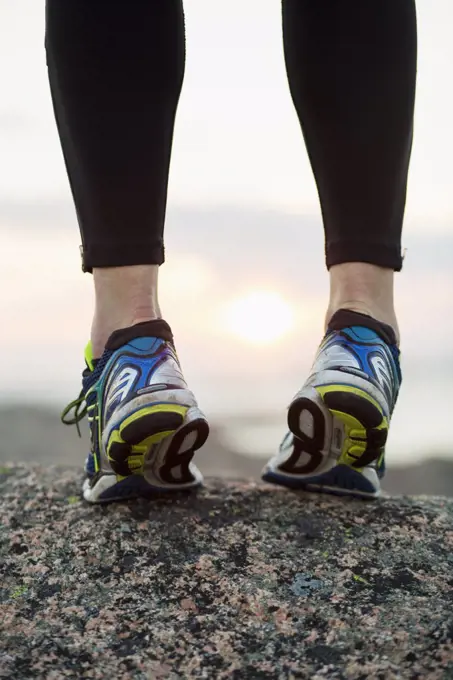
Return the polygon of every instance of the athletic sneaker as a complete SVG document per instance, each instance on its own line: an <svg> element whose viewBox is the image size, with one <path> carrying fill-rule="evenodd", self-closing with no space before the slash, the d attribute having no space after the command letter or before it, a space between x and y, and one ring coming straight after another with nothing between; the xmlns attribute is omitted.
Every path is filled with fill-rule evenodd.
<svg viewBox="0 0 453 680"><path fill-rule="evenodd" d="M399 352L394 331L391 327L368 316L347 310L339 310L331 320L326 334L319 348L309 379L295 397L288 409L288 425L290 430L284 439L276 456L270 460L263 472L263 480L289 487L359 497L377 497L380 493L380 482L385 470L385 448L390 420L395 406L402 378L399 363Z"/></svg>
<svg viewBox="0 0 453 680"><path fill-rule="evenodd" d="M65 409L61 419L67 424L77 424L87 413L91 432L91 450L85 463L86 479L83 486L83 495L86 500L95 503L143 496L147 497L157 492L177 491L197 488L203 481L201 474L191 461L195 451L205 443L210 428L183 376L173 342L171 329L164 320L141 323L115 332L110 336L100 360L93 361L91 343L87 346L85 357L87 367L83 374L81 397ZM74 408L74 417L67 417Z"/></svg>

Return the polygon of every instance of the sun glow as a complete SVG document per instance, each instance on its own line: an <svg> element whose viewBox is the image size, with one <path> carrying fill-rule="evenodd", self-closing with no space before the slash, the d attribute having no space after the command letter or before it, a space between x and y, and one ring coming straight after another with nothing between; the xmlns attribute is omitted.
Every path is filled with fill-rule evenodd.
<svg viewBox="0 0 453 680"><path fill-rule="evenodd" d="M294 323L294 312L289 303L276 291L253 291L228 303L222 314L223 326L232 334L253 345L269 345L277 342L290 332Z"/></svg>

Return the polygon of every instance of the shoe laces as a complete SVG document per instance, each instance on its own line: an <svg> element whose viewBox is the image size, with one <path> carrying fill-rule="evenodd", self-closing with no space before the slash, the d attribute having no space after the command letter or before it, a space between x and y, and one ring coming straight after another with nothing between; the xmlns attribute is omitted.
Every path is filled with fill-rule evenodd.
<svg viewBox="0 0 453 680"><path fill-rule="evenodd" d="M96 399L96 392L90 389L97 383L105 367L114 352L106 349L100 359L95 361L92 371L87 366L82 375L82 389L78 398L68 404L61 414L61 421L66 425L76 425L79 437L82 437L79 424L87 414L89 404L93 403Z"/></svg>
<svg viewBox="0 0 453 680"><path fill-rule="evenodd" d="M61 421L66 425L76 425L77 430L79 437L82 437L79 423L86 416L88 408L84 390L82 389L78 398L68 404L61 414ZM70 416L70 415L72 410L74 415Z"/></svg>

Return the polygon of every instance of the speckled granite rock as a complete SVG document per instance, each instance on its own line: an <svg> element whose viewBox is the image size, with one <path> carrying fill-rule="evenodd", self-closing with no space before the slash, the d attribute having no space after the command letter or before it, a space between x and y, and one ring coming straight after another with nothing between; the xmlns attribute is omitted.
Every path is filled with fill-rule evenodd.
<svg viewBox="0 0 453 680"><path fill-rule="evenodd" d="M79 500L79 475L75 470L23 466L0 469L0 608L0 676L10 678L118 678L146 680L165 678L311 678L453 679L453 501L440 498L384 499L374 504L287 492L258 484L209 481L206 489L197 495L92 508Z"/></svg>

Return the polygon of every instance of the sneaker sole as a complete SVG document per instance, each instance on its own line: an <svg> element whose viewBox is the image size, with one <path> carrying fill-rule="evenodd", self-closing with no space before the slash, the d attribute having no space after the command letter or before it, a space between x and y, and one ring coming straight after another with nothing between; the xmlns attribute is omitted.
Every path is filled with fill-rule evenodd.
<svg viewBox="0 0 453 680"><path fill-rule="evenodd" d="M192 462L195 452L205 444L209 434L209 425L198 407L187 407L174 404L159 404L139 410L123 421L118 428L110 434L107 449L107 454L113 473L105 472L97 473L93 478L85 480L83 491L84 499L92 503L101 503L140 497L148 498L159 494L193 490L202 484L204 478Z"/></svg>
<svg viewBox="0 0 453 680"><path fill-rule="evenodd" d="M309 479L295 478L290 478L270 469L266 469L263 473L262 478L264 481L282 486L295 490L301 490L309 492L321 493L338 496L344 496L363 499L364 500L373 500L377 498L381 495L381 490L376 488L364 477L347 466L341 465L337 465L327 472Z"/></svg>
<svg viewBox="0 0 453 680"><path fill-rule="evenodd" d="M300 445L287 460L274 465L272 460L263 472L263 480L296 489L364 498L376 498L381 495L380 482L384 466L384 449L388 433L388 421L377 401L361 389L343 385L330 385L305 389L292 403L288 411L288 426ZM311 457L301 468L297 466L302 451ZM307 423L307 413L313 424L310 436L304 431Z"/></svg>

